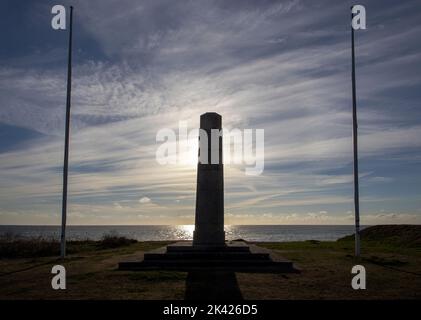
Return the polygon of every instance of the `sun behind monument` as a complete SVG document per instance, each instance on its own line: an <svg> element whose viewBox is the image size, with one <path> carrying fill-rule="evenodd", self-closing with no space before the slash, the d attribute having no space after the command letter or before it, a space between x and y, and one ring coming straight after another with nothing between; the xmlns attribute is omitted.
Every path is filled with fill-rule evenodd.
<svg viewBox="0 0 421 320"><path fill-rule="evenodd" d="M272 255L271 251L254 245L250 245L243 241L225 241L224 222L224 185L222 155L222 134L212 134L213 129L220 132L222 125L222 117L214 112L208 112L200 116L199 153L199 160L197 166L197 182L195 224L193 235L193 241L181 241L144 254L144 261L128 261L119 263L119 270L157 270L161 269L187 271L194 270L218 270L262 272L297 272L291 262Z"/></svg>

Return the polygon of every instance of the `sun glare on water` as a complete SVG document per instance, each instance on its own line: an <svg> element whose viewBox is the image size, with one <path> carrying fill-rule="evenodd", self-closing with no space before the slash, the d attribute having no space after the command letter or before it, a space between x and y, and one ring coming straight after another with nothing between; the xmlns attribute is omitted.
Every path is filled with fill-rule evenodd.
<svg viewBox="0 0 421 320"><path fill-rule="evenodd" d="M179 225L177 226L176 227L176 231L175 231L177 240L178 239L187 240L192 240L193 238L193 233L195 226L193 225Z"/></svg>

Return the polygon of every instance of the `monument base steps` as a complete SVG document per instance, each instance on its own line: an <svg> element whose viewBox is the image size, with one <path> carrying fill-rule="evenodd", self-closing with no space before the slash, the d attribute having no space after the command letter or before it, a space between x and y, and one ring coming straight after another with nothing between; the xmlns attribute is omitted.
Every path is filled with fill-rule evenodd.
<svg viewBox="0 0 421 320"><path fill-rule="evenodd" d="M244 272L280 272L284 273L299 272L294 266L292 262L281 258L273 254L270 250L253 245L248 245L242 241L227 242L225 246L193 246L191 242L180 242L145 253L143 261L127 261L119 263L119 270L173 270L182 271L205 270L214 270Z"/></svg>

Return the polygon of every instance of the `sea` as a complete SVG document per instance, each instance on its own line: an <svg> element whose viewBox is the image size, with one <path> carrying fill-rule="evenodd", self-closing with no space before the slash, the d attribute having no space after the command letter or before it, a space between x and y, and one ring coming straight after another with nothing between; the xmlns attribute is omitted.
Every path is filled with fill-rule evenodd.
<svg viewBox="0 0 421 320"><path fill-rule="evenodd" d="M354 230L354 226L350 225L225 225L226 239L230 240L243 239L247 241L270 242L304 241L309 240L333 241L345 236L353 234ZM154 225L106 226L75 226L71 225L66 227L66 238L69 240L99 240L108 235L122 236L140 241L155 241L192 240L193 235L194 225ZM28 238L37 238L60 239L60 226L44 226L0 225L0 237L9 236Z"/></svg>

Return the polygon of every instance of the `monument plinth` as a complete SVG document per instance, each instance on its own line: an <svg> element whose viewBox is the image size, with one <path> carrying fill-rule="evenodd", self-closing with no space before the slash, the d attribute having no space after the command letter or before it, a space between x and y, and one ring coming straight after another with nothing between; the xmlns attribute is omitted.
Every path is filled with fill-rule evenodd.
<svg viewBox="0 0 421 320"><path fill-rule="evenodd" d="M224 193L222 143L222 117L218 114L211 111L200 116L199 151L199 159L197 167L197 184L196 195L195 228L193 235L193 241L182 241L145 253L143 261L128 261L119 263L119 270L149 270L164 269L185 271L196 270L224 270L248 272L297 272L292 263L273 254L271 250L248 244L244 241L225 241L224 222Z"/></svg>

